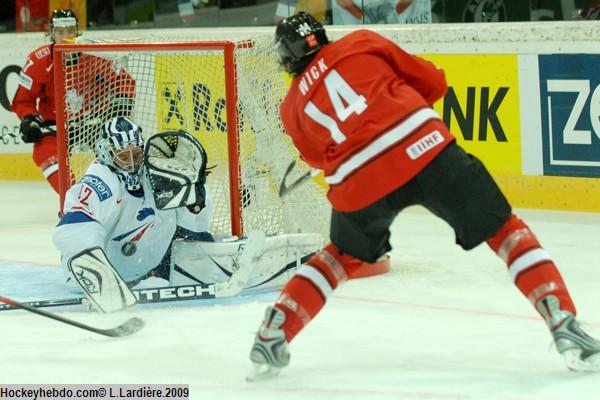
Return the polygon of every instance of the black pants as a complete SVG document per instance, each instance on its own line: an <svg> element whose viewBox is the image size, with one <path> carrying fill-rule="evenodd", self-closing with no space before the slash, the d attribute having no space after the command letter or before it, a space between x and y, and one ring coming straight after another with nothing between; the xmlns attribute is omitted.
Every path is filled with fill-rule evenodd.
<svg viewBox="0 0 600 400"><path fill-rule="evenodd" d="M412 205L421 205L448 223L454 230L457 244L466 250L470 250L494 235L501 228L511 215L511 206L481 161L474 156L465 152L457 143L451 143L429 165L405 185L365 208L354 212L340 212L333 210L331 221L331 240L341 251L367 262L373 262L391 250L389 228L395 218L402 209Z"/></svg>

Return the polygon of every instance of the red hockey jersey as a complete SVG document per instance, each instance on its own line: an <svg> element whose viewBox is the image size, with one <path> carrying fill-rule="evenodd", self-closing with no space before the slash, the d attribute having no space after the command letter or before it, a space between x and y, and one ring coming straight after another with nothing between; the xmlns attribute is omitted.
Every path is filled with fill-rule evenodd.
<svg viewBox="0 0 600 400"><path fill-rule="evenodd" d="M326 181L330 186L328 197L334 209L345 212L361 209L399 188L412 178L439 154L454 138L431 105L445 94L447 87L443 71L424 59L408 54L392 42L372 31L358 30L325 46L301 75L294 78L289 91L280 107L281 118L285 129L306 162L313 167L324 171Z"/></svg>
<svg viewBox="0 0 600 400"><path fill-rule="evenodd" d="M120 95L133 98L135 94L135 81L119 64L108 59L83 54L74 57L67 69L69 76L66 83L66 96L67 116L68 120L84 117L97 115L101 111L108 109L111 96ZM21 72L18 81L19 85L12 102L12 108L21 120L27 114L38 114L45 120L56 120L54 93L52 43L39 48L29 55Z"/></svg>
<svg viewBox="0 0 600 400"><path fill-rule="evenodd" d="M24 66L20 73L18 80L19 85L16 92L11 105L13 110L20 119L29 114L38 114L45 120L50 120L55 121L54 89L52 57L52 44L48 44L37 49L28 55Z"/></svg>

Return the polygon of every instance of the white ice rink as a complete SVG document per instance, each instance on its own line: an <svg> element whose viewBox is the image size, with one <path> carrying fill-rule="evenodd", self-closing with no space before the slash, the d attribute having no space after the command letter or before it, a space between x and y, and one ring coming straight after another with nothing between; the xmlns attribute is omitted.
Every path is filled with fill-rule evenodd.
<svg viewBox="0 0 600 400"><path fill-rule="evenodd" d="M555 349L544 323L513 285L502 262L484 245L465 253L455 244L451 229L421 208L412 208L401 214L394 227L391 274L347 283L336 292L323 311L291 345L292 362L275 381L250 384L243 379L250 366L248 355L255 331L269 302L252 300L236 304L139 309L116 315L101 315L77 311L51 310L67 317L103 327L113 326L134 315L145 319L147 326L134 336L121 339L106 338L21 311L0 312L0 383L81 383L126 384L177 383L190 385L191 399L262 399L313 399L502 400L600 400L600 374L569 373ZM517 210L517 214L527 221L560 268L579 309L580 318L592 334L600 335L600 214ZM58 201L45 183L0 182L0 260L58 266L58 255L51 242L51 232L57 221Z"/></svg>

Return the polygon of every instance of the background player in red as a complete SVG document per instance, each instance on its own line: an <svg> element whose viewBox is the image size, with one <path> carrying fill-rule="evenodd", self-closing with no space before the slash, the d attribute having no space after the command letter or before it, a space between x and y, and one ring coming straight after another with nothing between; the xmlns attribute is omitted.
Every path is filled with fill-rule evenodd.
<svg viewBox="0 0 600 400"><path fill-rule="evenodd" d="M33 143L33 159L55 191L59 191L57 144L55 130L56 113L54 97L53 64L53 44L72 42L80 35L77 18L72 10L66 9L54 10L50 18L48 33L52 43L42 46L30 53L20 74L18 81L19 85L12 102L12 108L21 120L20 131L24 143ZM98 120L97 129L100 134L101 122L113 117L129 116L133 105L135 82L122 68L116 68L112 61L88 55L74 56L68 64L70 68L84 71L90 65L95 65L96 74L82 73L77 81L68 83L67 91L67 119L70 125L87 122L93 117ZM94 93L93 101L78 94L81 87L86 87L86 93ZM127 98L128 102L124 103L121 98Z"/></svg>
<svg viewBox="0 0 600 400"><path fill-rule="evenodd" d="M52 57L52 48L55 43L62 43L73 40L79 35L77 19L72 10L57 10L52 13L49 23L48 35L53 43L42 46L30 53L19 76L19 85L12 102L12 109L21 120L20 131L22 139L25 143L33 143L33 159L55 191L58 192L58 165L55 130L49 127L55 126L56 114L54 100L54 91Z"/></svg>
<svg viewBox="0 0 600 400"><path fill-rule="evenodd" d="M510 205L482 163L459 146L432 106L447 90L444 72L425 60L407 53L392 42L372 31L357 30L330 44L322 25L307 13L302 13L283 20L276 28L276 38L281 66L295 77L280 109L284 128L307 163L323 171L330 188L328 197L333 207L331 223L331 242L303 265L285 287L275 305L267 308L264 320L258 331L250 356L256 368L249 380L271 377L290 362L288 344L318 313L334 290L350 276L355 268L368 268L368 264L352 263L353 257L371 263L391 249L389 227L399 212L407 206L419 204L447 222L454 229L457 244L467 251L485 242L506 264L515 284L545 320L569 369L585 371L600 371L600 343L583 332L575 319L576 309L557 268L528 226L513 213Z"/></svg>

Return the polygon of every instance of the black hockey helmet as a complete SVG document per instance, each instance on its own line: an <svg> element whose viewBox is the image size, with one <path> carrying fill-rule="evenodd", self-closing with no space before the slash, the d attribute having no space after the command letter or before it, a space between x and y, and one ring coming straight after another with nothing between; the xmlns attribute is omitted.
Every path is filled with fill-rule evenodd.
<svg viewBox="0 0 600 400"><path fill-rule="evenodd" d="M313 16L305 12L301 12L279 22L276 29L275 38L278 53L280 57L280 63L283 69L294 76L300 74L308 65L322 47L329 43L325 30L322 24L316 20Z"/></svg>
<svg viewBox="0 0 600 400"><path fill-rule="evenodd" d="M78 20L75 14L72 10L68 9L55 9L52 13L49 20L48 29L48 35L54 42L54 28L74 28L75 36L79 36L79 31Z"/></svg>

